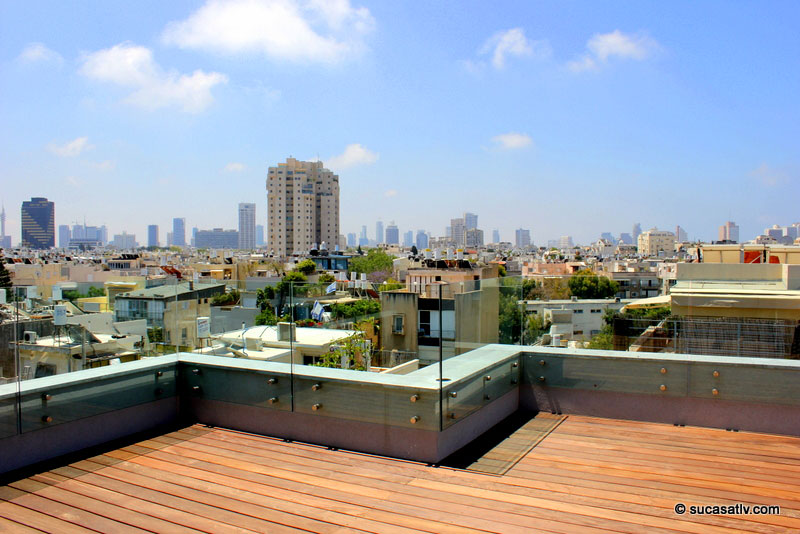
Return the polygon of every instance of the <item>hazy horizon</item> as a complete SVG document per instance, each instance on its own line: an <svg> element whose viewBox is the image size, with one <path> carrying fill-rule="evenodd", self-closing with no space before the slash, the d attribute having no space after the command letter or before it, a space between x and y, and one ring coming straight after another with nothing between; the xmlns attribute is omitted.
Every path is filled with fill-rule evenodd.
<svg viewBox="0 0 800 534"><path fill-rule="evenodd" d="M800 105L800 40L797 35L800 5L793 2L747 3L516 3L446 2L414 5L365 2L297 2L293 0L135 2L3 3L0 7L0 172L7 233L18 243L21 202L40 195L56 203L56 224L107 225L110 237L125 230L146 245L148 224L159 224L162 245L175 217L186 217L187 240L193 227L237 229L238 202L257 203L257 224L266 225L266 170L289 157L321 160L340 176L341 234L358 233L364 224L373 239L376 221L396 221L401 233L422 228L439 237L451 220L466 211L478 214L487 243L496 227L505 241L513 241L515 228L528 228L537 246L565 234L586 245L603 233L630 232L634 223L673 231L678 224L694 239L715 240L717 228L729 219L739 224L742 240L751 239L769 225L800 222Z"/></svg>

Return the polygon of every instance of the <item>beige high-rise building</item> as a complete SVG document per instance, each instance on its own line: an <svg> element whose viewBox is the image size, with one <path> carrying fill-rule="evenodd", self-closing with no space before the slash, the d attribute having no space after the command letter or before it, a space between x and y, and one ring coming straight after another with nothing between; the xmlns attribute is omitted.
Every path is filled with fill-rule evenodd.
<svg viewBox="0 0 800 534"><path fill-rule="evenodd" d="M657 230L655 228L642 233L638 237L638 251L640 255L647 256L658 256L660 251L668 255L672 254L675 250L676 237L673 232Z"/></svg>
<svg viewBox="0 0 800 534"><path fill-rule="evenodd" d="M339 233L339 176L324 167L322 162L304 162L288 157L286 162L269 168L267 181L268 233L268 248L278 255L283 256L309 251L315 244L319 247L324 241L331 249L338 243Z"/></svg>

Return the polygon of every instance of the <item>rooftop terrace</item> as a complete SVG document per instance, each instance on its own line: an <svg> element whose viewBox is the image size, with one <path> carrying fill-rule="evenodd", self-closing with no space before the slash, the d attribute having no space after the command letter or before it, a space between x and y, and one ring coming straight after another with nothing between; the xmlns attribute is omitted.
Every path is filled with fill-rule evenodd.
<svg viewBox="0 0 800 534"><path fill-rule="evenodd" d="M502 477L320 447L217 428L194 425L71 461L11 482L0 490L0 528L16 532L287 532L291 531L399 533L410 532L584 532L685 532L694 533L797 532L800 527L800 438L576 416L569 416ZM673 508L679 503L690 505L780 505L780 515L678 515Z"/></svg>

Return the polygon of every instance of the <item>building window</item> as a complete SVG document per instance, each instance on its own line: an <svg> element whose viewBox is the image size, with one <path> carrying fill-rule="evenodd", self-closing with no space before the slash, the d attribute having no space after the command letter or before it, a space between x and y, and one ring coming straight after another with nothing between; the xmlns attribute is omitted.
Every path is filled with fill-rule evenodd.
<svg viewBox="0 0 800 534"><path fill-rule="evenodd" d="M574 312L576 314L582 314L584 310L580 309L575 309Z"/></svg>
<svg viewBox="0 0 800 534"><path fill-rule="evenodd" d="M402 335L404 334L404 315L399 314L397 315L393 315L392 320L392 333Z"/></svg>

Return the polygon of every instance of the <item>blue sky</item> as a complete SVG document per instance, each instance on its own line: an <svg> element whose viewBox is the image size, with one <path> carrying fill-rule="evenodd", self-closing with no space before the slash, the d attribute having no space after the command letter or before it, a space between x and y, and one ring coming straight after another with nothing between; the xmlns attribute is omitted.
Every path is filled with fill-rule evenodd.
<svg viewBox="0 0 800 534"><path fill-rule="evenodd" d="M516 227L530 228L536 244L567 234L586 244L604 231L629 233L633 223L673 230L678 223L694 238L715 239L718 225L734 219L748 240L770 225L800 222L800 4L793 2L372 2L269 0L208 1L204 2L0 2L0 196L8 214L7 229L17 243L21 201L43 195L56 202L56 224L106 224L112 234L126 230L145 242L147 224L160 224L162 242L173 217L187 217L187 226L236 228L238 202L257 202L259 223L266 220L265 170L288 156L322 160L340 175L342 233L357 232L364 223L373 236L375 220L396 221L401 231L422 228L441 236L450 219L467 210L476 213L488 240L494 227L509 241Z"/></svg>

